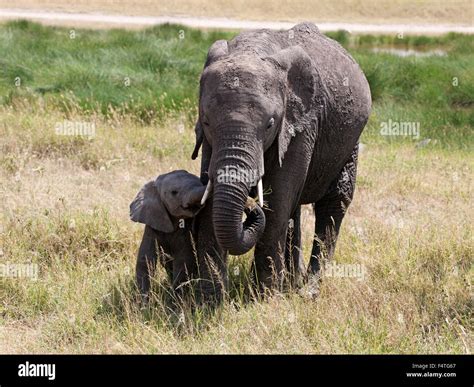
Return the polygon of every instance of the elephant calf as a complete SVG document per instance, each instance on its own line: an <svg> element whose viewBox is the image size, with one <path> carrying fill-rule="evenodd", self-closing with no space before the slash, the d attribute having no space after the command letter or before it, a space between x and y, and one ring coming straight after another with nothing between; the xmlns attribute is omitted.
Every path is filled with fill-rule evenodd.
<svg viewBox="0 0 474 387"><path fill-rule="evenodd" d="M187 279L194 271L195 263L191 237L192 219L201 208L201 200L205 190L199 178L183 170L179 170L158 176L156 180L148 182L144 185L130 205L130 216L132 221L142 223L146 225L138 254L136 268L136 278L139 289L143 297L147 298L150 287L150 279L159 256L161 264L165 267L173 287L175 289Z"/></svg>

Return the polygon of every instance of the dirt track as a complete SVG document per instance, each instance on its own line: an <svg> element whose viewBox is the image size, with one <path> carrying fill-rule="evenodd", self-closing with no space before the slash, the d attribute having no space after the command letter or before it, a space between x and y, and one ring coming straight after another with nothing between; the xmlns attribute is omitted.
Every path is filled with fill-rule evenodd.
<svg viewBox="0 0 474 387"><path fill-rule="evenodd" d="M257 29L261 28L278 29L289 29L296 23L273 21L266 22L218 18L179 17L171 16L157 16L153 17L139 16L112 15L96 13L74 13L39 11L29 11L13 9L0 9L0 19L26 19L38 21L50 24L64 24L106 27L114 26L129 27L141 27L169 23L198 28L227 29ZM474 34L474 26L462 25L419 24L415 25L405 24L375 24L329 23L320 23L314 21L322 31L345 30L356 33L368 32L377 33L436 34L441 34L452 32Z"/></svg>

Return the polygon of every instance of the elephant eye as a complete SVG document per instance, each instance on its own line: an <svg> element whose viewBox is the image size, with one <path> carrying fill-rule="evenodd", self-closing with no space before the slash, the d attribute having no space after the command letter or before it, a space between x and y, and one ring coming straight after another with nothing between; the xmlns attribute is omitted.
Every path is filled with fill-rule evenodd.
<svg viewBox="0 0 474 387"><path fill-rule="evenodd" d="M175 196L178 194L178 191L174 190L172 190L171 193L174 197Z"/></svg>
<svg viewBox="0 0 474 387"><path fill-rule="evenodd" d="M275 121L273 117L269 120L267 127L267 129L271 128L274 124Z"/></svg>

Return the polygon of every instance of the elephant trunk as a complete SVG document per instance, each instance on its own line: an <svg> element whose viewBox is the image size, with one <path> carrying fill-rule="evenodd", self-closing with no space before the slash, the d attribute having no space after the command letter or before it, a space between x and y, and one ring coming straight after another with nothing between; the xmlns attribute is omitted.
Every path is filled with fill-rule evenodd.
<svg viewBox="0 0 474 387"><path fill-rule="evenodd" d="M246 137L241 135L239 137L222 141L215 147L216 153L212 171L213 181L213 223L217 240L221 247L233 255L240 255L246 253L254 246L264 230L265 224L265 217L260 205L251 210L245 207L251 187L256 185L263 174L263 166L261 162L264 150L258 149L258 143L252 139L241 139ZM242 222L244 211L247 216L246 221Z"/></svg>
<svg viewBox="0 0 474 387"><path fill-rule="evenodd" d="M184 200L184 207L187 209L196 209L201 207L201 201L206 188L207 187L203 186L201 187L196 187L189 190Z"/></svg>

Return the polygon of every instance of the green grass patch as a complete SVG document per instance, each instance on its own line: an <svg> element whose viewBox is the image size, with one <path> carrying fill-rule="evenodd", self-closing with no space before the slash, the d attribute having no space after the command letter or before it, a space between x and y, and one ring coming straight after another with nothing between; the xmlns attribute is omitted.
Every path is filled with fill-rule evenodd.
<svg viewBox="0 0 474 387"><path fill-rule="evenodd" d="M206 32L175 25L162 25L139 31L78 29L73 32L68 28L48 27L26 21L14 21L0 25L0 103L7 106L25 107L40 104L69 113L74 110L86 114L98 113L108 116L118 113L131 115L139 121L148 123L172 113L180 112L186 115L188 122L192 122L196 113L199 76L209 47L216 39L231 39L236 33L214 31ZM380 135L380 124L389 120L420 123L420 138L436 140L441 147L469 147L472 143L472 128L474 124L474 77L470 67L474 60L474 40L472 36L451 33L443 36L352 35L343 30L327 34L346 46L362 67L370 84L376 117L372 119L363 137L365 142L412 141L413 137L386 138ZM389 53L373 52L374 48L414 49L423 52L435 49L443 51L445 55L400 57Z"/></svg>

